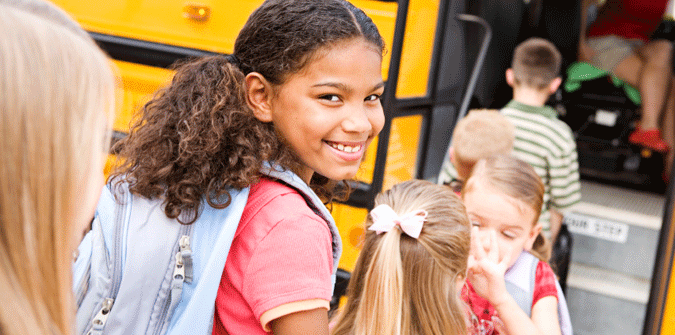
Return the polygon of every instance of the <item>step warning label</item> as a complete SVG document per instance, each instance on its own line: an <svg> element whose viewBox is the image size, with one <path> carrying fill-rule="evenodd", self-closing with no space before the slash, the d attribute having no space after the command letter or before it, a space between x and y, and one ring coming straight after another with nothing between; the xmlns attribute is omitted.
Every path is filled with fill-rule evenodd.
<svg viewBox="0 0 675 335"><path fill-rule="evenodd" d="M564 222L567 226L570 232L594 237L600 239L621 243L625 243L627 239L629 228L628 224L605 220L591 217L575 213L570 213L565 215Z"/></svg>

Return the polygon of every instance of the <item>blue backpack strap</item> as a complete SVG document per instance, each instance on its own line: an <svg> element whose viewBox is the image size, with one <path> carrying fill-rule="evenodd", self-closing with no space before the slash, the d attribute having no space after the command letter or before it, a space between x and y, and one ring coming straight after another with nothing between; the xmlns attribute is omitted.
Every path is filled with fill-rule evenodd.
<svg viewBox="0 0 675 335"><path fill-rule="evenodd" d="M124 265L125 247L124 232L127 226L125 220L130 212L118 203L131 201L128 192L120 194L118 199L114 196L109 184L102 191L91 230L85 237L78 248L80 254L73 268L75 294L78 300L78 309L76 317L76 334L82 334L91 330L92 334L101 333L106 324L109 312L113 306L120 284Z"/></svg>
<svg viewBox="0 0 675 335"><path fill-rule="evenodd" d="M235 190L230 190L231 200L230 205L223 209L216 209L205 204L198 220L194 223L191 238L191 245L193 276L191 283L184 283L182 291L182 298L173 313L167 334L211 334L216 296L231 245L249 195L249 187L239 191Z"/></svg>
<svg viewBox="0 0 675 335"><path fill-rule="evenodd" d="M533 296L537 265L539 261L535 256L527 252L522 252L512 267L507 270L505 277L506 286L507 290L524 312L531 317Z"/></svg>
<svg viewBox="0 0 675 335"><path fill-rule="evenodd" d="M572 335L573 331L572 324L568 308L564 294L560 285L556 279L556 287L558 295L558 307L559 321L561 329L561 335Z"/></svg>
<svg viewBox="0 0 675 335"><path fill-rule="evenodd" d="M524 251L520 255L516 262L512 267L508 269L505 275L506 286L507 290L525 313L531 317L537 266L539 262L538 258L528 252ZM570 317L565 297L557 280L555 280L558 298L558 313L561 330L561 335L572 335L573 331Z"/></svg>

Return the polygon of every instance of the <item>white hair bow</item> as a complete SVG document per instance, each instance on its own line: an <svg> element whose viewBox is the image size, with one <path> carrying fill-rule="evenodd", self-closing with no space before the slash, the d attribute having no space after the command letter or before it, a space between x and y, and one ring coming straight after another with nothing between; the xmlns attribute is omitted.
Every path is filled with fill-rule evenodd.
<svg viewBox="0 0 675 335"><path fill-rule="evenodd" d="M373 222L373 224L367 229L374 231L378 234L389 231L397 225L399 225L402 231L411 237L417 239L421 232L423 224L426 219L428 213L424 210L418 210L399 217L397 213L388 205L383 204L376 207L370 212Z"/></svg>

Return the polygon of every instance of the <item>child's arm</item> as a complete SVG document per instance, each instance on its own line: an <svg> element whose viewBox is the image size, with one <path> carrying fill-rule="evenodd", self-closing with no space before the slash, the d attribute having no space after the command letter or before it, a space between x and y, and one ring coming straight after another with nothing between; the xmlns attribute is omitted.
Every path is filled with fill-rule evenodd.
<svg viewBox="0 0 675 335"><path fill-rule="evenodd" d="M557 209L553 208L551 208L549 212L550 214L550 238L551 244L554 244L557 238L557 236L559 232L562 225L563 218L563 214L558 211Z"/></svg>
<svg viewBox="0 0 675 335"><path fill-rule="evenodd" d="M320 308L311 310L298 312L283 316L271 322L272 333L276 335L301 334L307 334L328 335L328 322L327 311L324 309Z"/></svg>
<svg viewBox="0 0 675 335"><path fill-rule="evenodd" d="M539 300L532 308L532 318L530 319L518 305L510 295L504 300L493 305L505 327L507 334L533 334L560 335L560 327L557 314L557 299L552 296L545 297Z"/></svg>
<svg viewBox="0 0 675 335"><path fill-rule="evenodd" d="M586 42L586 37L588 22L587 23L588 11L590 5L599 3L597 0L582 0L581 9L581 20L579 42L578 56L579 60L584 61L588 61L595 55L595 51L588 46Z"/></svg>
<svg viewBox="0 0 675 335"><path fill-rule="evenodd" d="M560 329L557 314L557 299L553 297L546 297L541 299L533 306L532 319L521 309L506 289L504 277L509 261L508 256L503 259L499 260L499 247L496 241L496 233L491 230L488 245L484 245L479 236L478 228L474 227L472 233L472 252L469 262L469 279L476 292L490 302L497 312L507 334L530 335L560 335ZM509 251L503 254L509 255Z"/></svg>
<svg viewBox="0 0 675 335"><path fill-rule="evenodd" d="M552 296L542 297L539 301L538 300L532 308L532 320L543 334L561 334L560 326L558 316L558 302L556 297Z"/></svg>

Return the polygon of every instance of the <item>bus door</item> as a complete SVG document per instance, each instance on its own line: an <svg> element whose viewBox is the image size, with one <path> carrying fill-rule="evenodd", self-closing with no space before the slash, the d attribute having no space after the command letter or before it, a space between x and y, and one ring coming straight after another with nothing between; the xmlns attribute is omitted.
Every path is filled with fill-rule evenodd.
<svg viewBox="0 0 675 335"><path fill-rule="evenodd" d="M670 178L671 182L668 186L666 194L666 205L663 218L655 260L654 269L652 277L650 295L647 308L642 335L659 335L657 334L670 335L675 334L675 269L672 262L675 261L675 217L672 212L675 208L675 186L673 182L675 177L675 173L671 172Z"/></svg>

